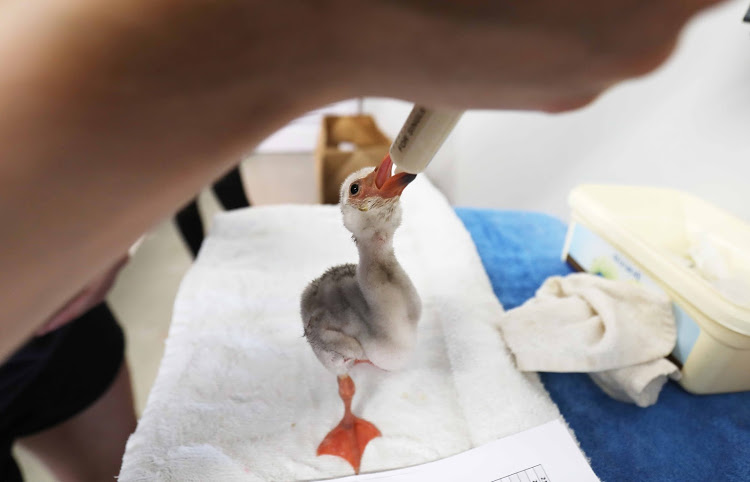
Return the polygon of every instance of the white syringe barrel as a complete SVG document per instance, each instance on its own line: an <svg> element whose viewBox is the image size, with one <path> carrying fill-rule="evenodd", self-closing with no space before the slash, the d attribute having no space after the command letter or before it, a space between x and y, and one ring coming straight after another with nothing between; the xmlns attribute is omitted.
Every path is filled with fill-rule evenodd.
<svg viewBox="0 0 750 482"><path fill-rule="evenodd" d="M415 105L398 135L390 148L390 155L393 162L400 171L416 174L422 172L428 165L453 129L464 111L445 109L432 109L419 105Z"/></svg>

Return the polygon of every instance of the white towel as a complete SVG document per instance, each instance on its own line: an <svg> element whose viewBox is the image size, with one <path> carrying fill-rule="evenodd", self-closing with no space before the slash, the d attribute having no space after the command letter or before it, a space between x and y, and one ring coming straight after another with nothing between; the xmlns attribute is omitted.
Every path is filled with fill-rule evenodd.
<svg viewBox="0 0 750 482"><path fill-rule="evenodd" d="M250 209L218 215L196 263L183 280L175 305L174 317L160 371L137 429L128 441L120 481L291 480L352 475L352 469L342 458L316 455L316 447L344 413L335 378L321 366L304 338L298 300L306 284L332 265L356 261L357 255L349 233L344 229L337 206L282 206ZM442 458L561 417L536 375L518 372L493 321L503 314L470 237L442 195L421 176L403 193L404 223L395 236L395 251L422 296L423 312L413 364L402 372L387 373L363 364L351 371L356 387L353 412L377 425L383 435L369 442L360 469L367 472L412 465Z"/></svg>
<svg viewBox="0 0 750 482"><path fill-rule="evenodd" d="M679 379L679 372L676 366L664 358L673 351L676 340L676 328L670 300L666 295L648 290L633 282L608 280L585 272L562 277L556 276L547 279L538 290L535 297L500 318L499 325L521 371L574 372L590 373L595 382L613 398L646 407L655 403L659 393L668 376Z"/></svg>

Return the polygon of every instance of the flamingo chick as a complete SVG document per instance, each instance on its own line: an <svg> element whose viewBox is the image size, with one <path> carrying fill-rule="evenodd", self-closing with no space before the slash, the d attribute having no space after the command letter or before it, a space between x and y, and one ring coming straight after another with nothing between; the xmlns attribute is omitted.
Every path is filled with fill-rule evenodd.
<svg viewBox="0 0 750 482"><path fill-rule="evenodd" d="M318 448L318 454L338 455L349 461L357 473L362 453L369 440L381 434L374 425L351 414L350 406L355 387L347 372L356 364L366 362L385 370L399 369L407 363L415 345L417 324L421 311L421 301L414 286L394 255L393 236L401 221L400 194L417 175L404 173L393 175L391 156L387 156L377 169L365 168L350 175L342 184L340 204L345 227L351 232L359 253L359 263L334 266L308 285L302 295L301 310L306 338L317 357L326 368L338 376L339 392L345 407L344 417L339 425L330 432Z"/></svg>

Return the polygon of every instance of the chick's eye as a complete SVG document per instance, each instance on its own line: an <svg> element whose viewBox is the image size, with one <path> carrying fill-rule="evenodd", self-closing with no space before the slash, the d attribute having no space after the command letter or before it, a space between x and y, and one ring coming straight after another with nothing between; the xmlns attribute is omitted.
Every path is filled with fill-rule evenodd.
<svg viewBox="0 0 750 482"><path fill-rule="evenodd" d="M350 187L350 194L352 195L356 195L359 191L359 186L357 183L353 183Z"/></svg>

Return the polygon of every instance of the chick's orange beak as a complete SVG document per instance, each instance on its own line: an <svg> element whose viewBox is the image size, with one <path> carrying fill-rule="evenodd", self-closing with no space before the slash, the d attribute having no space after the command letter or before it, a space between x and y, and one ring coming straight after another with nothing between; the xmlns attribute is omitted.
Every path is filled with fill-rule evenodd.
<svg viewBox="0 0 750 482"><path fill-rule="evenodd" d="M416 174L402 173L391 175L393 163L388 153L384 159L376 170L375 184L379 191L379 195L384 198L390 198L399 196L408 184L416 178Z"/></svg>

